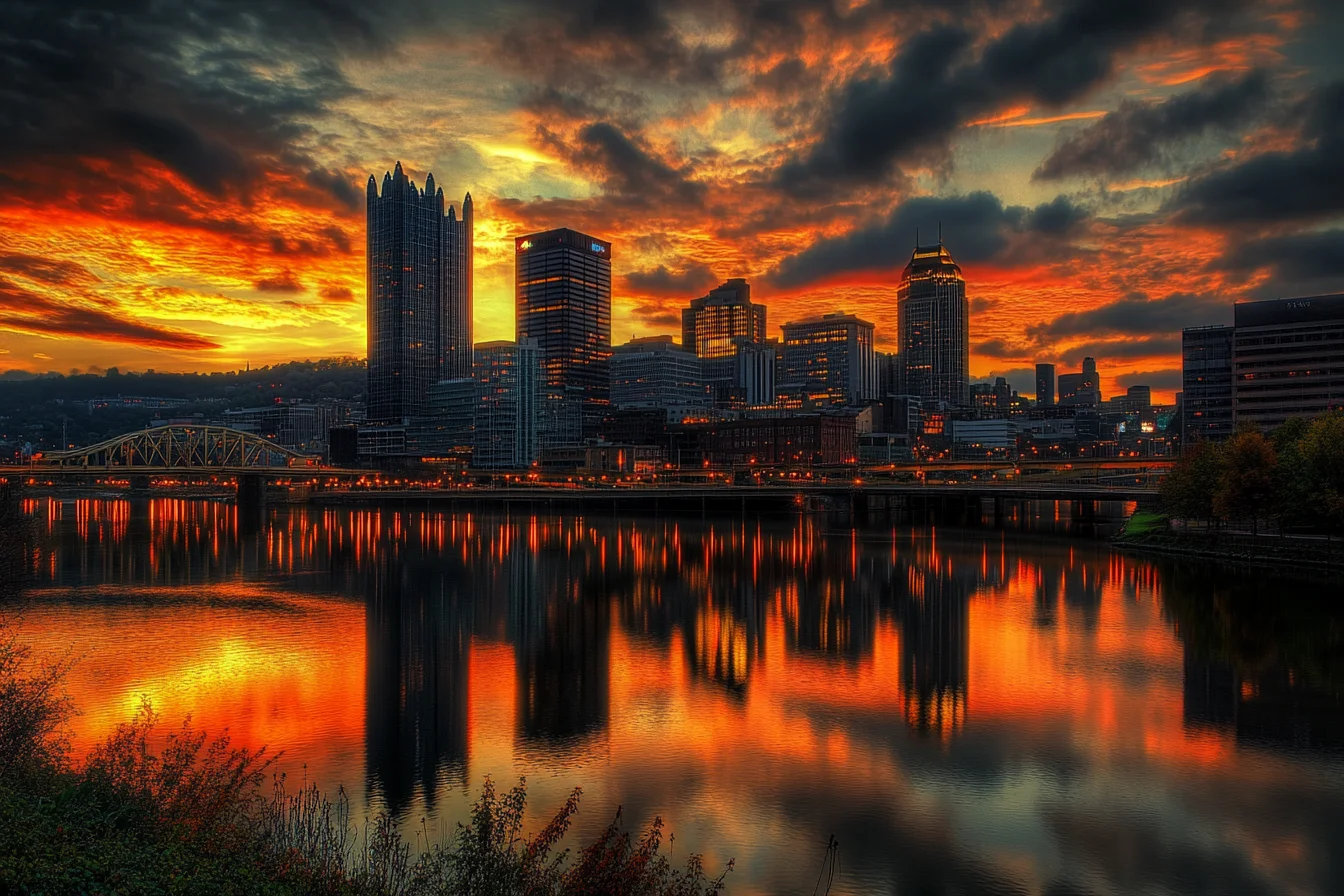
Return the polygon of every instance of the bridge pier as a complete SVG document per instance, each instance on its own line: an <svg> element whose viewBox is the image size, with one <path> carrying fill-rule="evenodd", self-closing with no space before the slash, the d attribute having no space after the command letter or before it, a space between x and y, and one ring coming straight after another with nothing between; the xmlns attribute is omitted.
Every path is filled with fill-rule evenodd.
<svg viewBox="0 0 1344 896"><path fill-rule="evenodd" d="M261 474L240 474L237 478L237 502L240 514L245 513L250 515L261 511L265 507L266 497L266 480Z"/></svg>
<svg viewBox="0 0 1344 896"><path fill-rule="evenodd" d="M1006 503L1004 498L1000 496L995 496L993 500L994 502L994 527L1001 530L1004 526L1005 520Z"/></svg>

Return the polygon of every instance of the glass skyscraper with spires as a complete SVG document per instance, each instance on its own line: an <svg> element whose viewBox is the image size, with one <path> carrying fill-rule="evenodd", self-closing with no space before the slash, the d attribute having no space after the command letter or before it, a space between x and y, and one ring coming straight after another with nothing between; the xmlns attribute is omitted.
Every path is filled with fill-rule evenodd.
<svg viewBox="0 0 1344 896"><path fill-rule="evenodd" d="M410 180L398 162L394 171L385 173L381 193L373 176L367 182L367 322L368 378L367 418L370 423L396 424L428 415L430 385L441 380L472 376L473 250L473 216L471 195L465 195L459 219L455 208L445 205L444 193L428 174L423 190Z"/></svg>

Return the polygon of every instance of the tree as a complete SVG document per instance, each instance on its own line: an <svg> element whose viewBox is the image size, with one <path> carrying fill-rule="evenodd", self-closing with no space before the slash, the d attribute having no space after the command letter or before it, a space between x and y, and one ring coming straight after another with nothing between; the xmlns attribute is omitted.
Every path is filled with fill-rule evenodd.
<svg viewBox="0 0 1344 896"><path fill-rule="evenodd" d="M1237 432L1222 449L1223 468L1218 489L1214 494L1213 507L1215 514L1221 518L1235 520L1251 520L1253 532L1258 534L1259 521L1273 510L1276 496L1276 456L1273 445L1261 432L1245 429Z"/></svg>
<svg viewBox="0 0 1344 896"><path fill-rule="evenodd" d="M1188 445L1160 485L1160 497L1164 507L1171 516L1183 519L1210 520L1214 518L1214 496L1221 482L1223 467L1223 452L1219 445L1202 439Z"/></svg>
<svg viewBox="0 0 1344 896"><path fill-rule="evenodd" d="M1298 444L1305 480L1309 483L1310 493L1309 498L1317 523L1332 531L1344 531L1344 413L1339 411L1313 419Z"/></svg>

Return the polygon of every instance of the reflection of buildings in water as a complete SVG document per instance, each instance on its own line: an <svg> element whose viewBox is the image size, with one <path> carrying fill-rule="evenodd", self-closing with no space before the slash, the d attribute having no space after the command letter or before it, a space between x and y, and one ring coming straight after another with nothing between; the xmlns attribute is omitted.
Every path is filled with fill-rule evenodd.
<svg viewBox="0 0 1344 896"><path fill-rule="evenodd" d="M1239 742L1282 748L1338 753L1344 750L1344 697L1321 686L1305 683L1291 670L1278 664L1258 673L1254 682L1243 685L1236 715L1236 734Z"/></svg>
<svg viewBox="0 0 1344 896"><path fill-rule="evenodd" d="M1059 571L1053 568L1045 569L1040 569L1038 586L1035 591L1035 610L1034 621L1037 626L1043 628L1049 628L1054 626L1057 620L1060 593L1061 576Z"/></svg>
<svg viewBox="0 0 1344 896"><path fill-rule="evenodd" d="M1095 631L1098 623L1102 601L1104 580L1103 571L1099 564L1090 563L1082 559L1074 559L1064 569L1064 599L1067 612L1078 614L1085 630L1090 632Z"/></svg>
<svg viewBox="0 0 1344 896"><path fill-rule="evenodd" d="M906 590L899 607L902 636L901 661L905 720L916 731L944 734L959 731L965 724L969 662L969 606L970 584L954 573L912 564L907 569Z"/></svg>
<svg viewBox="0 0 1344 896"><path fill-rule="evenodd" d="M714 602L702 601L687 629L687 659L693 675L723 686L733 695L744 698L748 681L754 666L763 660L764 650L763 625L763 606L755 589L749 581L728 581L713 590Z"/></svg>
<svg viewBox="0 0 1344 896"><path fill-rule="evenodd" d="M391 814L405 810L418 786L427 807L432 807L441 783L466 784L467 742L469 609L443 573L389 551L368 568L366 700L366 747L369 790L381 792Z"/></svg>
<svg viewBox="0 0 1344 896"><path fill-rule="evenodd" d="M1236 723L1241 687L1239 676L1229 663L1203 658L1187 640L1183 645L1184 678L1183 683L1183 720L1188 727L1230 727Z"/></svg>
<svg viewBox="0 0 1344 896"><path fill-rule="evenodd" d="M1303 677L1279 663L1256 671L1253 678L1243 678L1232 662L1207 656L1187 642L1184 647L1183 718L1188 727L1213 727L1234 732L1239 743L1264 747L1337 753L1344 750L1344 700L1325 686L1306 683Z"/></svg>
<svg viewBox="0 0 1344 896"><path fill-rule="evenodd" d="M507 558L511 581L510 633L517 661L518 714L521 737L546 741L564 741L605 729L609 716L610 600L600 573L574 555L593 549L589 543L575 541L566 552L517 550Z"/></svg>

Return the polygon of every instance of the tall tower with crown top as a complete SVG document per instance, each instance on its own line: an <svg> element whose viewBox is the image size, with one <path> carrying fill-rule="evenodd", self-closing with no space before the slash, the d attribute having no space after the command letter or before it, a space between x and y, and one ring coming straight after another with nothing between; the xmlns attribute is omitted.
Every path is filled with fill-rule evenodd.
<svg viewBox="0 0 1344 896"><path fill-rule="evenodd" d="M469 376L472 364L472 216L470 195L464 201L461 221L451 206L445 211L444 193L429 174L422 190L410 179L398 161L393 172L385 172L381 190L372 175L367 182L367 334L368 368L367 417L370 423L402 423L429 413L429 386L439 379Z"/></svg>
<svg viewBox="0 0 1344 896"><path fill-rule="evenodd" d="M962 271L942 243L940 238L937 246L917 246L903 273L898 289L898 340L907 393L918 396L926 406L965 406L968 402L969 358L969 311Z"/></svg>

